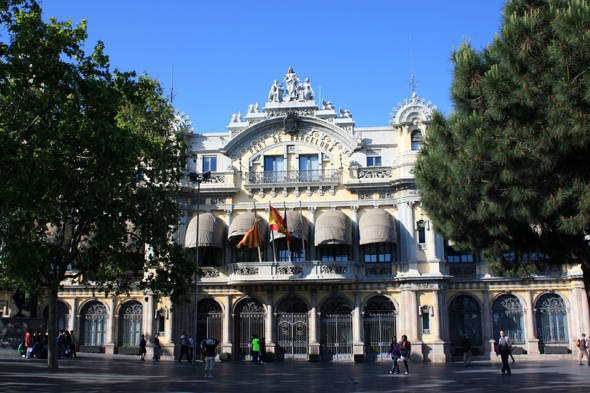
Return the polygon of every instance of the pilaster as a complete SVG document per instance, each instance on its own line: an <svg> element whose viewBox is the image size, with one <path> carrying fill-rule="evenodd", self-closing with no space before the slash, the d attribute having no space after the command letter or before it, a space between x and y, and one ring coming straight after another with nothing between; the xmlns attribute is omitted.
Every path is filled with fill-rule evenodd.
<svg viewBox="0 0 590 393"><path fill-rule="evenodd" d="M433 290L433 311L434 315L433 320L433 334L434 338L433 347L432 362L446 362L447 358L445 352L445 343L441 337L441 321L442 311L440 305L440 295L439 290Z"/></svg>
<svg viewBox="0 0 590 393"><path fill-rule="evenodd" d="M114 331L116 323L115 318L115 298L111 296L110 300L109 313L109 317L107 321L106 341L105 346L105 354L114 354L115 345L114 338Z"/></svg>
<svg viewBox="0 0 590 393"><path fill-rule="evenodd" d="M534 321L533 304L532 295L530 290L525 290L525 299L527 304L526 313L526 322L525 322L527 342L527 352L529 356L540 356L539 345L538 346L539 340L535 337L534 325Z"/></svg>
<svg viewBox="0 0 590 393"><path fill-rule="evenodd" d="M358 355L364 354L364 344L361 338L361 324L360 299L360 294L357 290L354 295L355 298L355 302L353 314L353 354Z"/></svg>

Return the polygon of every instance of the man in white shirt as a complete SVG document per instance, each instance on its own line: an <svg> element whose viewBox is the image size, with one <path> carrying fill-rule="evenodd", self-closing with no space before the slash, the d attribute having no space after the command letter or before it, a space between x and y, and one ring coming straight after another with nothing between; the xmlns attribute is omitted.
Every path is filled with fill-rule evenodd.
<svg viewBox="0 0 590 393"><path fill-rule="evenodd" d="M500 355L502 360L502 375L506 374L512 374L508 363L508 359L510 354L510 348L514 341L505 335L504 331L500 331L500 338L498 342L498 355Z"/></svg>
<svg viewBox="0 0 590 393"><path fill-rule="evenodd" d="M579 341L579 346L578 344L579 352L579 365L583 365L582 361L584 356L585 356L589 366L590 366L590 360L587 349L588 347L585 333L582 333L580 338L578 339Z"/></svg>

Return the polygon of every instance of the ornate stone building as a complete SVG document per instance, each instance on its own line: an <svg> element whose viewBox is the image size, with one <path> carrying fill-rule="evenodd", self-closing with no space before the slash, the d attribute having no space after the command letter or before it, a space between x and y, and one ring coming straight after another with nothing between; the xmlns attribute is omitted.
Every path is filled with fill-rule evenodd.
<svg viewBox="0 0 590 393"><path fill-rule="evenodd" d="M589 309L579 267L566 265L541 271L531 280L494 277L478 255L456 252L447 241L434 233L430 220L422 210L412 170L434 107L415 93L394 108L389 125L357 128L350 111L338 109L330 102L317 103L308 78L302 84L291 68L281 86L276 79L262 109L258 103L250 105L245 116L234 113L225 133L196 133L185 114L178 114L175 127L186 131L190 148L197 156L186 171L211 172L211 180L200 184L200 201L197 200L197 186L187 177L179 200L187 214L178 227L179 240L189 248L199 247L199 262L204 274L199 280L198 340L212 333L221 340L220 352L229 352L239 359L247 356L251 334L266 338L267 350L280 358L305 358L311 353L320 353L325 360L352 360L355 355L364 355L369 360L383 360L393 335L406 335L412 343L414 361L444 362L461 353L461 336L468 332L476 355L495 358L494 343L502 329L515 340L516 352L533 358L571 351L580 332L590 333ZM141 331L151 338L158 331L167 356L175 353L182 331L191 332L195 305L174 306L165 301L155 302L149 293L135 293L129 298L93 298L90 290L67 286L62 293L58 319L63 326L79 331L80 342L90 350L117 352L124 345L136 345ZM269 229L269 204L285 216L294 240L289 244L284 234ZM254 225L256 216L262 239L261 249L236 248L243 236ZM40 315L46 312L46 304L40 305Z"/></svg>

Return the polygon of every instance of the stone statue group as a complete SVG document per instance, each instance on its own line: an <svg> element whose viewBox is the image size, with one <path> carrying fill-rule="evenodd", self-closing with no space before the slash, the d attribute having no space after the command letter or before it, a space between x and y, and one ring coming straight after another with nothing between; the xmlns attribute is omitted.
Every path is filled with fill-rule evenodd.
<svg viewBox="0 0 590 393"><path fill-rule="evenodd" d="M311 84L308 77L302 84L291 66L281 85L278 84L278 80L274 80L274 82L269 93L268 102L278 102L276 103L294 101L307 101L312 100L315 95L311 86ZM285 82L285 87L281 86Z"/></svg>

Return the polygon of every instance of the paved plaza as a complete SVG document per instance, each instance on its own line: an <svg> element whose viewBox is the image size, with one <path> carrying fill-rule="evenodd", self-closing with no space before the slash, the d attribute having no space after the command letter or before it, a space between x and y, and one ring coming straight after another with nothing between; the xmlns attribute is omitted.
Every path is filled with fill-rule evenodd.
<svg viewBox="0 0 590 393"><path fill-rule="evenodd" d="M244 361L220 362L215 364L215 379L204 379L204 365L199 362L195 373L190 364L164 360L159 362L147 361L141 362L138 357L117 355L113 356L82 354L76 359L60 361L60 369L48 371L45 360L25 359L5 352L0 355L0 392L163 392L319 392L441 392L496 392L505 390L537 392L590 392L590 369L587 365L579 366L577 361L571 360L516 361L511 376L501 376L499 362L481 361L468 368L463 367L462 363L449 363L443 364L421 363L410 364L410 375L390 375L391 362L344 363L330 362L310 363L305 361L291 360L270 362L265 365L254 366Z"/></svg>

